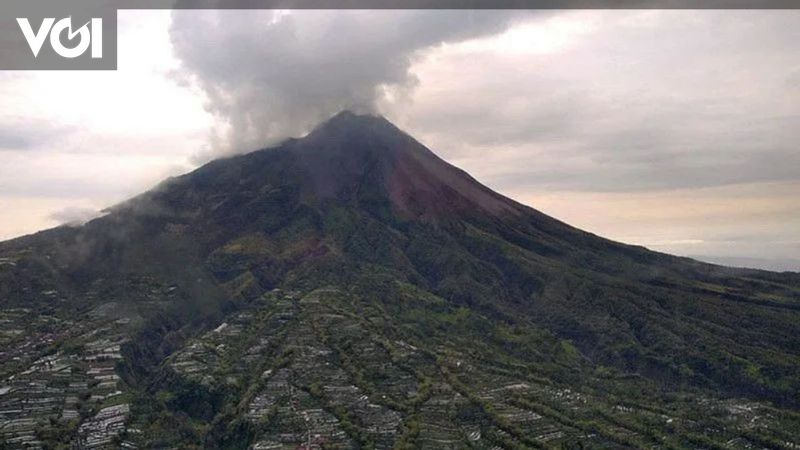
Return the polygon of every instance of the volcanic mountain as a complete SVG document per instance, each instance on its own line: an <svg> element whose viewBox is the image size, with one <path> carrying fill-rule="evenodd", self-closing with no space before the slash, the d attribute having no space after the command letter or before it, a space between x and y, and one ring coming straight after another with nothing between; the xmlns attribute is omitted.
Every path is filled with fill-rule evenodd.
<svg viewBox="0 0 800 450"><path fill-rule="evenodd" d="M8 445L168 448L782 448L800 444L800 275L720 267L614 242L577 229L490 190L382 118L342 112L304 136L267 149L214 161L112 208L104 216L79 227L60 227L0 244L0 321L6 325L0 339L0 441Z"/></svg>

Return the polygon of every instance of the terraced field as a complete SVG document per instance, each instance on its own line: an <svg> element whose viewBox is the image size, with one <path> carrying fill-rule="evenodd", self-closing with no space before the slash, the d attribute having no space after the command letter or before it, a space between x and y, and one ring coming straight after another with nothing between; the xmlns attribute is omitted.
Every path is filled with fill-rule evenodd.
<svg viewBox="0 0 800 450"><path fill-rule="evenodd" d="M580 391L549 379L535 365L513 360L513 356L481 352L479 347L445 342L420 342L390 321L391 314L379 303L361 302L341 289L323 288L306 293L275 290L260 297L171 356L162 369L162 382L152 396L170 392L192 392L192 399L168 398L165 403L171 414L191 416L187 425L206 431L196 423L206 421L210 430L219 419L205 412L212 409L224 411L226 429L216 431L222 438L217 445L245 442L253 449L339 448L491 449L496 448L679 448L708 446L722 448L751 448L765 442L760 436L772 434L791 436L784 427L796 425L796 417L787 420L780 411L759 403L718 399L697 394L667 400L655 394L636 403L623 401L603 389L614 380L594 377ZM157 433L151 417L141 417L143 433L132 442L145 448L153 444L147 440L149 432Z"/></svg>

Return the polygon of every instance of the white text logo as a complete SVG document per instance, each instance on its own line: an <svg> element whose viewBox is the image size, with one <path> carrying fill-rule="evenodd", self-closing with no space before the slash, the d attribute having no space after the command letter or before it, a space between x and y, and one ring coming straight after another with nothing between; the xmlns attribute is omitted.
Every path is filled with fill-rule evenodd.
<svg viewBox="0 0 800 450"><path fill-rule="evenodd" d="M34 33L33 29L27 18L16 18L34 56L37 57L48 35L50 36L50 45L57 54L65 58L75 58L84 54L91 46L91 58L102 58L102 18L93 18L75 31L72 27L72 20L69 16L56 22L54 18L44 18L37 32ZM67 39L70 43L78 35L79 41L71 48L63 44L61 36L66 31Z"/></svg>

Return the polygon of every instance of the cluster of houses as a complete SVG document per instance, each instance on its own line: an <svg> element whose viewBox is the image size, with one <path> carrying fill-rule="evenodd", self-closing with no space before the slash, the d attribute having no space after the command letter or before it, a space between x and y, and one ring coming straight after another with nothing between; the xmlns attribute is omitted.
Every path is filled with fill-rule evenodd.
<svg viewBox="0 0 800 450"><path fill-rule="evenodd" d="M322 290L306 295L275 290L235 313L170 356L165 363L176 375L212 388L235 387L242 393L243 416L256 430L252 450L351 448L366 444L377 449L393 449L399 441L413 434L413 445L426 448L495 450L500 442L534 441L542 446L581 445L590 448L610 442L599 434L567 426L545 411L554 410L566 417L590 420L598 406L618 420L603 424L617 437L639 439L643 434L619 424L640 420L668 425L679 418L627 404L602 404L593 396L521 375L512 368L496 367L476 359L475 354L444 341L433 347L419 348L374 326L376 318L357 314L358 309L336 293ZM131 323L110 303L73 322L50 315L37 315L30 308L0 308L0 448L50 448L53 440L81 449L133 449L147 440L147 430L141 418L133 417L130 392L118 372ZM709 411L717 411L736 426L754 429L773 419L759 404L740 401L707 400L696 404ZM730 448L747 448L747 439L730 439Z"/></svg>
<svg viewBox="0 0 800 450"><path fill-rule="evenodd" d="M110 448L137 448L132 442L119 439L126 430L126 421L130 412L130 405L126 403L122 403L116 405L108 406L101 409L93 416L82 423L78 430L80 448L87 449Z"/></svg>
<svg viewBox="0 0 800 450"><path fill-rule="evenodd" d="M293 382L305 387L314 387L319 398L328 409L347 411L349 418L363 430L367 438L378 449L392 449L402 421L401 414L388 406L383 399L387 393L373 395L365 390L364 381L358 379L358 372L363 370L370 361L366 347L374 345L364 333L363 327L352 319L330 310L323 292L300 299L301 312L308 319L299 321L297 325L289 330L285 347L294 356L289 367L293 373ZM342 350L343 340L351 346L346 356ZM380 364L391 364L387 353ZM356 355L358 361L348 360L349 355ZM360 351L355 345L364 345L364 352Z"/></svg>
<svg viewBox="0 0 800 450"><path fill-rule="evenodd" d="M253 448L270 449L279 449L303 447L307 449L319 449L323 445L336 444L351 448L352 443L336 417L322 408L318 401L306 392L295 387L290 381L292 374L288 368L281 368L269 376L263 387L248 405L247 418L256 423L266 423L265 430Z"/></svg>
<svg viewBox="0 0 800 450"><path fill-rule="evenodd" d="M352 436L345 431L342 419L354 422L378 448L392 448L401 423L401 415L380 402L370 398L343 367L334 350L323 343L312 323L341 317L326 311L324 305L306 297L301 300L295 294L275 291L246 311L239 312L189 345L172 358L170 365L175 372L191 379L209 384L220 379L247 379L246 374L262 368L257 380L249 380L258 386L249 402L246 418L263 428L253 448L263 449L282 448L320 448L333 445L352 446ZM411 374L405 373L392 382L399 384L397 392L405 398L415 392L416 384ZM369 342L370 348L364 348L364 359L372 351L383 350ZM227 373L214 373L222 360L226 361ZM347 418L337 417L332 411L346 411ZM348 325L336 329L340 333L348 333ZM388 355L383 355L382 367L387 364ZM289 358L277 366L282 357ZM302 313L304 320L297 320Z"/></svg>
<svg viewBox="0 0 800 450"><path fill-rule="evenodd" d="M126 339L121 336L115 336L110 328L104 328L100 333L96 333L97 338L85 344L82 356L86 369L86 374L91 388L89 394L89 404L100 405L100 409L92 416L84 420L78 428L78 439L82 448L88 449L105 448L109 446L135 448L133 444L120 438L126 430L125 424L130 412L130 405L124 401L124 387L115 369L116 363L122 359L121 348Z"/></svg>
<svg viewBox="0 0 800 450"><path fill-rule="evenodd" d="M3 377L0 381L0 442L10 448L48 448L55 442L71 442L82 448L116 448L120 442L111 442L124 431L127 404L113 404L114 398L123 395L123 389L114 364L121 359L120 346L122 342L118 328L111 324L99 324L90 320L76 323L50 316L39 317L23 308L0 310L0 320L11 329L25 329L25 333L4 345L0 361ZM36 320L55 322L40 326Z"/></svg>
<svg viewBox="0 0 800 450"><path fill-rule="evenodd" d="M482 400L493 405L495 414L508 423L512 424L538 442L551 442L555 443L566 436L564 427L549 419L543 418L540 414L513 404L510 400L518 395L529 395L540 388L537 384L534 388L528 383L508 380L510 381L498 387L483 390L480 394Z"/></svg>
<svg viewBox="0 0 800 450"><path fill-rule="evenodd" d="M68 335L68 331L74 329L74 323L68 320L60 319L50 315L39 314L31 308L23 307L0 308L0 375L6 375L31 363L46 353L51 346Z"/></svg>
<svg viewBox="0 0 800 450"><path fill-rule="evenodd" d="M44 444L39 431L49 426L52 420L57 420L68 401L76 400L80 392L73 384L81 376L73 373L73 369L77 362L75 356L52 350L54 343L64 336L69 324L52 316L39 314L31 308L0 308L0 387L0 441L10 448L41 448ZM53 290L41 293L49 298L54 295Z"/></svg>
<svg viewBox="0 0 800 450"><path fill-rule="evenodd" d="M42 448L43 443L37 433L38 429L49 423L50 419L58 417L59 412L66 401L66 397L77 392L70 389L69 382L71 378L71 360L60 353L40 358L24 370L6 378L0 390L0 439L8 445L19 447Z"/></svg>
<svg viewBox="0 0 800 450"><path fill-rule="evenodd" d="M463 448L465 444L464 440L465 434L470 436L470 442L474 448L480 440L481 434L478 420L468 425L466 420L454 421L454 415L467 404L468 400L458 393L449 384L439 381L431 383L426 401L419 406L420 430L418 441L421 446L432 448L452 449Z"/></svg>
<svg viewBox="0 0 800 450"><path fill-rule="evenodd" d="M233 381L236 374L241 375L247 372L251 367L261 363L263 346L252 344L247 354L242 358L238 358L239 348L242 340L246 341L253 339L265 343L269 338L269 333L254 335L251 327L258 325L253 310L245 310L236 314L190 343L171 357L169 365L172 370L188 379L210 387L215 381L223 360L227 362L224 366L230 368L226 374ZM231 357L236 352L237 357Z"/></svg>

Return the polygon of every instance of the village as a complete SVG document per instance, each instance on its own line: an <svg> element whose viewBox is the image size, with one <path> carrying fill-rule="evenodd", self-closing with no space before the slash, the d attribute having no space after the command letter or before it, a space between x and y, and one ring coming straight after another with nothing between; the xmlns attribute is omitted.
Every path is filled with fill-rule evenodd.
<svg viewBox="0 0 800 450"><path fill-rule="evenodd" d="M95 336L107 334L87 344L85 351L78 355L59 352L36 360L26 369L5 379L0 390L0 435L7 444L37 448L45 448L40 436L49 434L48 428L70 430L76 423L80 423L76 437L83 448L101 448L113 442L125 429L124 423L129 412L129 405L124 402L124 388L113 366L121 357L119 350L120 341L113 340L109 328L98 332Z"/></svg>
<svg viewBox="0 0 800 450"><path fill-rule="evenodd" d="M122 358L121 347L127 340L129 319L110 317L97 310L92 310L80 321L48 314L38 314L31 308L0 308L0 322L3 332L0 354L0 424L0 442L10 448L44 449L52 448L62 441L71 442L79 448L88 449L117 447L124 444L133 449L132 444L121 439L130 410L125 386L116 371L116 365ZM40 294L45 300L58 302L60 297L58 291L45 291Z"/></svg>
<svg viewBox="0 0 800 450"><path fill-rule="evenodd" d="M159 376L165 381L158 392L192 392L195 403L176 405L183 400L171 394L164 396L166 409L182 408L198 422L210 421L222 406L218 401L232 395L241 406L241 417L254 433L249 447L254 450L278 449L373 448L387 450L396 448L479 449L612 445L645 440L650 427L696 426L666 410L661 412L626 404L610 404L593 395L514 374L476 360L475 354L444 342L437 347L424 348L408 337L382 335L376 317L356 314L341 291L322 289L309 293L275 290L259 297L193 339L165 360ZM22 449L73 448L87 449L144 448L154 439L161 443L166 437L154 435L147 416L135 417L136 395L120 376L119 369L133 324L113 303L105 302L92 309L80 323L17 308L0 309L4 345L0 351L3 378L0 384L0 440L6 448ZM699 400L703 407L742 427L756 427L775 419L759 405L740 401ZM728 438L729 448L751 448L749 440ZM600 414L614 419L599 427L582 425L593 423Z"/></svg>
<svg viewBox="0 0 800 450"><path fill-rule="evenodd" d="M511 399L546 396L570 409L581 410L589 400L579 393L483 372L469 363L469 357L447 350L448 357L438 362L434 355L402 340L390 341L370 331L368 323L338 307L335 293L322 290L306 296L275 291L255 303L252 309L238 313L208 332L171 358L170 367L183 377L210 388L227 383L234 385L248 383L249 398L244 415L259 431L252 449L296 449L349 448L366 445L370 448L393 449L410 436L422 448L464 448L495 449L517 438L506 431L511 429L537 443L550 445L578 440L588 443L603 441L600 437L562 424L524 407ZM466 395L442 378L440 364L449 364L472 381L471 386L486 386ZM475 402L491 404L492 416L487 415ZM411 410L417 418L412 422L403 419Z"/></svg>

